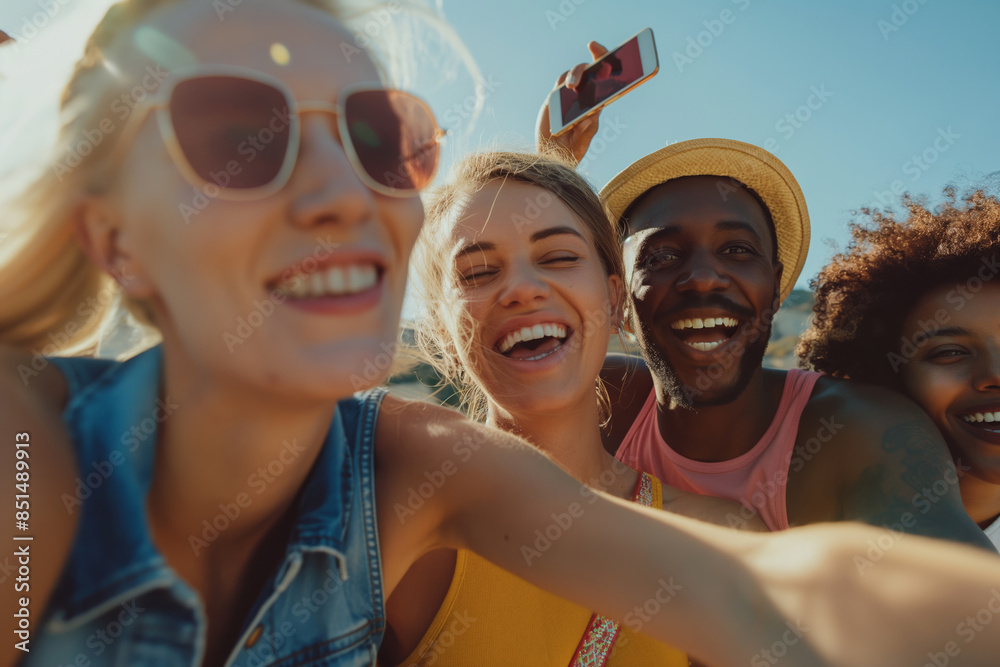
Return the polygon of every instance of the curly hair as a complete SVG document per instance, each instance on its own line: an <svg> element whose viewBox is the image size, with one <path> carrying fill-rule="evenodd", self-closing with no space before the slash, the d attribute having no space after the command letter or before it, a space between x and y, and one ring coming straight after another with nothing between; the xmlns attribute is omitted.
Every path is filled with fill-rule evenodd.
<svg viewBox="0 0 1000 667"><path fill-rule="evenodd" d="M934 212L923 201L904 194L902 201L909 217L899 222L891 212L864 208L859 211L870 219L870 226L851 222L852 241L844 253L836 255L811 283L816 299L813 324L803 336L796 350L801 367L900 389L897 352L901 349L901 332L904 321L919 299L934 289L951 284L974 292L975 282L997 277L995 266L1000 250L1000 200L978 188L959 198L954 187L944 189L945 202ZM990 276L982 276L983 266L989 268Z"/></svg>

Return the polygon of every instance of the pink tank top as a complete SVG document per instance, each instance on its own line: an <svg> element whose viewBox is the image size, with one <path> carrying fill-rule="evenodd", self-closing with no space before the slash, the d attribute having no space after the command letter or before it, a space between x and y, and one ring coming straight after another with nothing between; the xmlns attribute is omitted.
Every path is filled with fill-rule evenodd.
<svg viewBox="0 0 1000 667"><path fill-rule="evenodd" d="M734 459L718 462L703 462L690 459L675 452L661 437L657 423L655 390L651 391L644 406L621 444L616 457L633 468L656 476L665 484L686 491L734 500L742 504L739 515L734 514L730 523L735 528L757 513L772 531L788 528L785 492L789 468L801 414L821 373L793 369L788 371L780 403L772 423L760 440L751 450Z"/></svg>

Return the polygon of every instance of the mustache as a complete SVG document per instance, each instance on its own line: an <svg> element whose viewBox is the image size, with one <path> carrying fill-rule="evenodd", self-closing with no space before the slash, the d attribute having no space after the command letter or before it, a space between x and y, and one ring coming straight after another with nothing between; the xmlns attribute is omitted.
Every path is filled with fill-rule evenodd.
<svg viewBox="0 0 1000 667"><path fill-rule="evenodd" d="M748 321L754 318L757 314L749 308L737 304L720 294L698 295L692 294L683 297L669 308L658 315L658 320L669 320L676 319L677 314L685 311L697 309L717 309L725 311L737 319Z"/></svg>

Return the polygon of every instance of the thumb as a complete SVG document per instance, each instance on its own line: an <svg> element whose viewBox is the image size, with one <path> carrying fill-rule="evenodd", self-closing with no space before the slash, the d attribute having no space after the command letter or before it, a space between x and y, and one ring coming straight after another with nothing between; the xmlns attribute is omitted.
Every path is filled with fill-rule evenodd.
<svg viewBox="0 0 1000 667"><path fill-rule="evenodd" d="M604 46L594 40L588 43L588 48L592 56L595 61L607 53L609 52Z"/></svg>

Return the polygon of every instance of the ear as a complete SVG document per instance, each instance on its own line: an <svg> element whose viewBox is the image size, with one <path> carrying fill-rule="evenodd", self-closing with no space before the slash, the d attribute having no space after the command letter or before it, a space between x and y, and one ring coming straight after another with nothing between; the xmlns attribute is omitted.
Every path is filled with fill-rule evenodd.
<svg viewBox="0 0 1000 667"><path fill-rule="evenodd" d="M781 280L783 273L783 265L780 261L775 261L774 266L774 276L775 292L771 311L776 312L780 306L781 302Z"/></svg>
<svg viewBox="0 0 1000 667"><path fill-rule="evenodd" d="M121 217L116 209L106 197L98 196L88 196L79 205L74 214L74 226L78 241L89 258L115 279L125 294L132 298L143 299L152 297L156 291L137 258L121 243L122 235Z"/></svg>
<svg viewBox="0 0 1000 667"><path fill-rule="evenodd" d="M609 301L609 319L613 329L617 330L618 325L622 323L625 316L625 299L624 284L620 276L612 275L608 279Z"/></svg>

